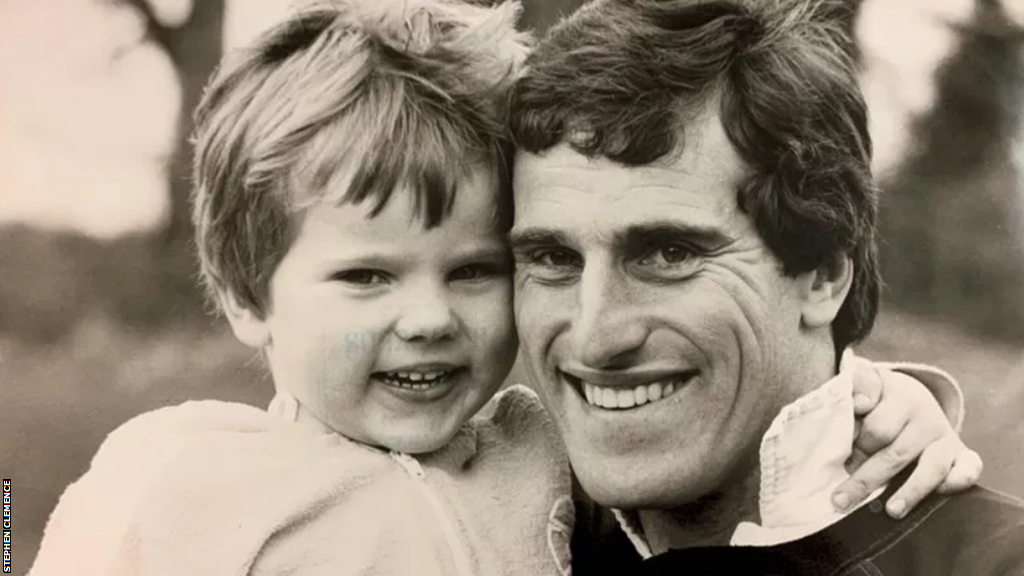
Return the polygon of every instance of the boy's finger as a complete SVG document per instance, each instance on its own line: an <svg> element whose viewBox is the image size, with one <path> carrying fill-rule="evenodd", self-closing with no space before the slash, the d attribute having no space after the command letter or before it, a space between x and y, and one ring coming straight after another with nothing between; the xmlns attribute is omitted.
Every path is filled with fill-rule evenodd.
<svg viewBox="0 0 1024 576"><path fill-rule="evenodd" d="M950 437L936 442L929 446L922 454L912 473L904 484L898 488L886 504L886 509L890 516L898 519L903 517L926 497L937 489L946 480L954 465L961 444L958 439Z"/></svg>
<svg viewBox="0 0 1024 576"><path fill-rule="evenodd" d="M918 452L914 447L922 443L919 439L915 439L913 431L909 431L890 444L872 454L833 493L833 503L838 511L844 511L862 501L874 491L883 486L911 462ZM940 479L932 485L933 490L940 483Z"/></svg>
<svg viewBox="0 0 1024 576"><path fill-rule="evenodd" d="M856 415L863 415L874 409L879 402L883 393L883 380L877 368L871 362L856 362L853 380L854 411Z"/></svg>
<svg viewBox="0 0 1024 576"><path fill-rule="evenodd" d="M873 454L892 444L911 422L910 414L905 405L898 402L882 402L869 413L861 419L862 423L854 442L856 448L869 454Z"/></svg>
<svg viewBox="0 0 1024 576"><path fill-rule="evenodd" d="M855 447L850 457L846 462L844 466L847 472L852 475L859 469L868 458L868 455Z"/></svg>
<svg viewBox="0 0 1024 576"><path fill-rule="evenodd" d="M983 470L983 461L978 453L961 444L960 452L957 456L953 466L943 483L939 487L938 492L945 494L964 490L976 484L979 480Z"/></svg>

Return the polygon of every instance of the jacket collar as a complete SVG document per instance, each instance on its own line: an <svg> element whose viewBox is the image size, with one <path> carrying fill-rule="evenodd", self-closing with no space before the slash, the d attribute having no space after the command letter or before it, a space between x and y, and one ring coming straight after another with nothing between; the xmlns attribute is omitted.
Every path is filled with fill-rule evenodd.
<svg viewBox="0 0 1024 576"><path fill-rule="evenodd" d="M797 540L830 526L854 511L836 512L831 500L832 492L850 476L844 465L851 455L854 439L853 377L857 363L866 362L848 350L842 357L838 374L817 388L782 408L762 438L760 449L760 478L759 501L760 523L740 522L729 543L734 546L766 546ZM648 559L652 554L635 513L614 510L615 518L641 556ZM879 495L883 487L870 496L864 503Z"/></svg>

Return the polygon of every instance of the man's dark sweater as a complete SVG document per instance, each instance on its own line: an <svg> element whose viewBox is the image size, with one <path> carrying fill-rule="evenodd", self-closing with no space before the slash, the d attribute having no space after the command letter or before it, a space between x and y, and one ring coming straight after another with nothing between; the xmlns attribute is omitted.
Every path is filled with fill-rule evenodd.
<svg viewBox="0 0 1024 576"><path fill-rule="evenodd" d="M841 576L845 575L888 576L1024 576L1024 502L993 491L978 487L951 496L933 495L920 504L902 520L894 520L887 515L882 504L906 478L905 474L893 482L882 496L822 531L795 541L768 547L730 546L677 549L643 561L621 530L607 531L607 516L599 522L592 516L582 515L573 543L574 576L653 574L692 576L716 575L743 576ZM601 523L605 536L596 536L593 531Z"/></svg>

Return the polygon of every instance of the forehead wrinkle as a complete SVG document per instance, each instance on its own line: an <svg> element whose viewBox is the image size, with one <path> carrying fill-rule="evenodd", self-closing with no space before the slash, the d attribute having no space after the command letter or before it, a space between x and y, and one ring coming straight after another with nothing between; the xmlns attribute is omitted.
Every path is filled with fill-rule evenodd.
<svg viewBox="0 0 1024 576"><path fill-rule="evenodd" d="M576 189L575 185L581 173L604 173L610 178L623 181L632 180L635 186L660 185L667 181L675 179L681 174L690 175L673 164L661 166L655 164L631 167L615 163L603 158L590 159L577 153L554 148L547 155L530 159L526 162L517 162L516 182L544 188L565 187ZM623 188L628 186L623 182Z"/></svg>
<svg viewBox="0 0 1024 576"><path fill-rule="evenodd" d="M733 162L724 162L699 147L692 147L693 151L662 159L663 165L654 164L632 167L620 165L604 159L590 160L580 156L587 164L577 161L558 162L556 158L542 158L535 163L531 162L516 171L515 187L520 190L527 187L535 189L551 189L564 188L569 190L586 191L577 184L588 175L601 174L605 186L628 192L650 189L686 190L696 184L718 188L724 187L732 191L738 188L746 174L746 169L738 155L731 154Z"/></svg>

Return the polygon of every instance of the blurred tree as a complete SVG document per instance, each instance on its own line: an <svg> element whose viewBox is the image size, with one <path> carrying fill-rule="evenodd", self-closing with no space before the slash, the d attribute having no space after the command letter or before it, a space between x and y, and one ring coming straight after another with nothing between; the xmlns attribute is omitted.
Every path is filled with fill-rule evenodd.
<svg viewBox="0 0 1024 576"><path fill-rule="evenodd" d="M153 329L172 319L201 310L188 263L187 239L175 233L188 212L180 209L188 192L180 176L190 109L207 73L219 56L218 0L203 0L194 11L191 0L42 0L0 3L0 38L8 49L0 53L1 90L5 106L0 110L2 179L5 222L28 221L32 225L7 225L0 233L0 275L0 331L46 342L64 336L79 320L91 314L113 315L132 329ZM167 227L169 215L173 220L166 235L148 232ZM172 154L175 177L168 178Z"/></svg>
<svg viewBox="0 0 1024 576"><path fill-rule="evenodd" d="M177 147L171 163L172 214L169 226L157 241L161 271L158 276L166 298L165 303L174 303L183 315L193 315L202 311L201 299L196 282L196 269L193 257L189 199L191 187L191 151L189 140L192 130L192 111L198 103L207 80L221 58L225 11L225 0L203 0L195 2L190 18L184 25L171 28L162 27L155 18L150 18L156 36L165 47L178 68L183 87L183 108L186 112L180 116Z"/></svg>
<svg viewBox="0 0 1024 576"><path fill-rule="evenodd" d="M206 322L202 297L197 285L196 269L193 257L189 202L191 184L189 139L192 129L192 111L198 102L208 77L220 61L225 7L225 0L204 0L195 2L188 11L174 8L174 2L147 0L124 0L142 10L147 16L148 32L169 54L177 70L182 87L182 112L179 116L175 148L170 164L170 217L167 226L160 232L139 237L119 239L105 250L105 257L96 263L95 274L89 276L89 282L100 308L128 327L144 331L160 330L171 322Z"/></svg>
<svg viewBox="0 0 1024 576"><path fill-rule="evenodd" d="M885 181L881 215L883 227L883 275L889 285L888 300L906 309L949 319L977 331L1019 341L1024 340L1024 235L1021 228L1021 176L1014 141L1020 131L1024 101L1024 66L1021 29L990 7L971 14L968 21L956 23L957 48L939 65L934 78L937 99L931 112L913 122L909 129L917 144L895 176Z"/></svg>

